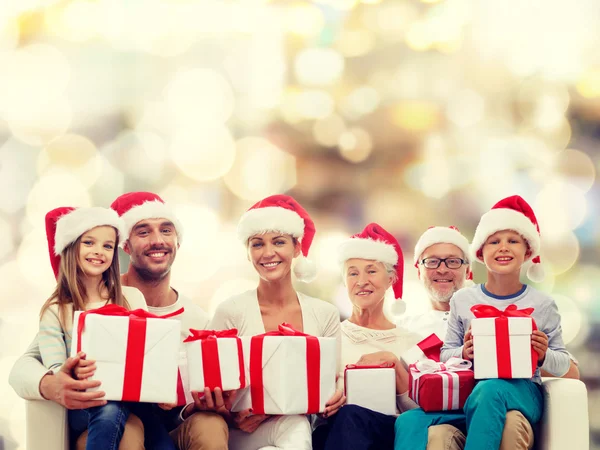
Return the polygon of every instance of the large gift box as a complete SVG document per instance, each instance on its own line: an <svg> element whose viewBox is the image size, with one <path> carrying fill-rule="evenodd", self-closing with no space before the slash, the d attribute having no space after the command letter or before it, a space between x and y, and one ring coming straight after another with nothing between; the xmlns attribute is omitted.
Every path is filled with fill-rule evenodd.
<svg viewBox="0 0 600 450"><path fill-rule="evenodd" d="M409 397L418 404L426 412L453 410L461 409L464 405L468 396L472 392L475 383L472 369L472 362L457 358L450 358L446 364L430 360L423 360L411 365L409 369Z"/></svg>
<svg viewBox="0 0 600 450"><path fill-rule="evenodd" d="M375 366L367 366L347 365L344 374L344 380L345 394L347 399L346 403L356 405L388 415L392 415L396 414L396 369L385 365Z"/></svg>
<svg viewBox="0 0 600 450"><path fill-rule="evenodd" d="M276 331L256 336L242 338L245 362L249 377L249 387L238 392L232 411L240 411L251 407L253 414L276 414L281 415L310 414L324 411L326 402L335 394L337 363L338 362L336 338L319 337L311 336L298 331L286 324L281 324Z"/></svg>
<svg viewBox="0 0 600 450"><path fill-rule="evenodd" d="M202 392L206 386L212 390L218 387L224 391L239 389L246 387L246 379L243 350L241 340L237 335L237 329L220 331L208 330L196 330L190 329L190 335L184 341L187 357L187 363L189 386L190 391Z"/></svg>
<svg viewBox="0 0 600 450"><path fill-rule="evenodd" d="M412 364L416 363L418 361L430 359L436 361L440 361L440 353L443 342L434 332L406 351L401 355L401 359L407 367Z"/></svg>
<svg viewBox="0 0 600 450"><path fill-rule="evenodd" d="M533 312L533 308L518 310L516 305L511 304L503 311L489 305L475 305L471 309L476 318L471 321L471 331L473 338L474 361L475 379L498 378L531 378L537 368L538 356L531 344L531 335L533 330L537 329L534 320L529 316Z"/></svg>
<svg viewBox="0 0 600 450"><path fill-rule="evenodd" d="M83 312L79 311L75 313L71 352L72 356L81 351L86 352L87 358L95 360L97 369L91 379L102 381L101 387L94 389L104 391L106 400L163 403L175 403L177 396L177 377L180 337L180 321L162 318L142 310L130 311L120 306L110 304L98 309Z"/></svg>

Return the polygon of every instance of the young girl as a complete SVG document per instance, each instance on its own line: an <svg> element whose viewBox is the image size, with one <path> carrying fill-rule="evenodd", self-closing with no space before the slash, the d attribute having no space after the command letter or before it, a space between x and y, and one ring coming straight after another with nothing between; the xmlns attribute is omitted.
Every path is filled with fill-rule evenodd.
<svg viewBox="0 0 600 450"><path fill-rule="evenodd" d="M259 202L243 215L238 226L238 234L247 249L248 257L259 276L258 288L231 298L219 306L209 327L216 330L237 328L241 336L252 336L275 330L283 322L288 322L296 329L315 336L340 338L340 322L338 310L332 304L305 295L295 291L291 276L293 259L298 259L293 270L299 279L310 282L316 271L306 259L315 231L314 225L308 214L293 198L283 195L274 195ZM250 409L233 414L234 429L230 431L229 448L233 450L255 450L263 448L311 450L311 429L307 417L303 415L273 416L265 415L252 415ZM345 401L341 391L337 391L327 403L323 416L334 415Z"/></svg>
<svg viewBox="0 0 600 450"><path fill-rule="evenodd" d="M111 303L131 309L147 309L143 295L137 289L121 286L118 258L115 254L122 228L121 220L113 210L98 207L88 208L73 208L63 207L50 211L46 216L46 227L51 263L58 282L55 290L43 306L40 313L39 344L43 363L49 370L56 370L63 364L70 352L74 312L98 308ZM108 400L107 405L81 410L68 411L71 434L76 437L88 428L87 449L117 450L129 412L128 404ZM91 376L95 368L92 364L79 370L79 377L84 378Z"/></svg>

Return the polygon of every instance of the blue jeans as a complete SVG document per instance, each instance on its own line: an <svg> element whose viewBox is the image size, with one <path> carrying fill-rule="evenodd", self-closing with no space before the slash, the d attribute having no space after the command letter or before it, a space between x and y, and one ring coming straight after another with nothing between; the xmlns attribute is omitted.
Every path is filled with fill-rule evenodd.
<svg viewBox="0 0 600 450"><path fill-rule="evenodd" d="M123 402L109 401L106 405L92 408L77 410L68 410L68 416L69 424L71 431L74 436L78 436L88 428L88 434L86 450L118 450L119 444L122 437L125 425L130 412L127 406Z"/></svg>
<svg viewBox="0 0 600 450"><path fill-rule="evenodd" d="M161 410L156 404L144 403L128 403L131 412L139 417L144 426L145 450L177 450L176 446L169 434L161 416Z"/></svg>
<svg viewBox="0 0 600 450"><path fill-rule="evenodd" d="M338 412L328 420L326 424L317 427L313 433L313 450L392 450L394 446L394 425L396 417L387 415L367 409L357 405L344 405Z"/></svg>
<svg viewBox="0 0 600 450"><path fill-rule="evenodd" d="M408 449L421 450L426 450L428 435L428 428L433 425L444 424L449 424L461 429L466 429L467 435L464 450L498 450L502 439L506 414L511 410L516 410L521 412L531 425L535 425L541 418L543 411L543 397L539 385L528 379L491 379L481 381L477 384L465 403L464 412L459 411L426 413L420 408L403 413L397 419L395 425L395 441L394 448L398 450Z"/></svg>

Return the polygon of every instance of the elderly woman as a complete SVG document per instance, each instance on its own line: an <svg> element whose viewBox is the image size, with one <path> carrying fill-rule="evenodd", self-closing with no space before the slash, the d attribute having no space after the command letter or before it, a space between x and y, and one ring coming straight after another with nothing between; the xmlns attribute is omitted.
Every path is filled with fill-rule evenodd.
<svg viewBox="0 0 600 450"><path fill-rule="evenodd" d="M306 259L315 231L314 224L305 210L291 197L283 195L275 195L258 202L243 215L238 226L238 233L247 249L248 257L259 276L258 288L228 299L217 308L210 328L217 329L237 328L240 336L252 336L275 330L283 321L291 324L293 328L311 335L322 337L340 337L340 323L339 312L332 304L297 292L292 285L292 262L297 259L294 269L295 276L302 281L310 281L315 275L314 265ZM252 415L250 409L233 414L234 428L230 431L229 446L232 450L253 450L267 448L311 450L311 428L307 417L303 415L280 416ZM323 416L329 417L336 413L346 400L339 389L328 402Z"/></svg>
<svg viewBox="0 0 600 450"><path fill-rule="evenodd" d="M418 406L408 398L408 373L399 360L400 355L419 341L419 336L399 328L385 316L383 309L385 292L392 286L396 300L393 309L401 313L404 308L401 298L402 294L403 258L402 251L396 239L378 224L371 223L359 234L353 236L340 247L339 258L352 307L351 317L341 324L342 336L342 367L348 364L365 365L393 364L396 371L396 398L397 414ZM345 405L336 416L313 432L313 449L393 449L395 416L390 416L355 405Z"/></svg>

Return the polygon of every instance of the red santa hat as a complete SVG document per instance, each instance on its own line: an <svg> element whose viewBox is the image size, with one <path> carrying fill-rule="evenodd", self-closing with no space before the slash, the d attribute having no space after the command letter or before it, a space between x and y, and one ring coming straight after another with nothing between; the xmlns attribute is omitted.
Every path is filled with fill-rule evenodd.
<svg viewBox="0 0 600 450"><path fill-rule="evenodd" d="M545 276L540 257L540 249L541 243L539 226L535 215L530 205L521 196L515 195L500 200L493 208L482 216L478 225L470 248L473 259L479 262L483 262L482 248L487 238L498 231L507 230L513 230L521 234L528 243L531 253L527 260L531 258L532 264L527 271L527 275L533 282L541 282Z"/></svg>
<svg viewBox="0 0 600 450"><path fill-rule="evenodd" d="M355 258L377 261L390 264L396 269L397 277L396 281L392 286L394 294L396 300L392 308L393 314L398 315L404 313L406 306L402 300L403 288L403 275L404 263L403 252L396 238L379 225L375 223L371 223L365 227L363 231L352 236L339 247L338 256L338 260L340 264L344 264L347 260Z"/></svg>
<svg viewBox="0 0 600 450"><path fill-rule="evenodd" d="M308 259L308 253L316 231L314 223L304 208L292 197L285 195L272 195L256 203L244 213L238 224L237 233L240 239L246 244L251 236L268 232L279 232L288 234L300 240L302 253L294 267L294 273L300 281L311 282L316 276L316 265Z"/></svg>
<svg viewBox="0 0 600 450"><path fill-rule="evenodd" d="M47 213L45 217L46 233L51 264L56 277L58 276L60 261L60 255L69 245L77 240L82 234L91 229L100 226L113 226L117 231L117 241L124 236L124 229L123 222L119 217L117 213L111 209L99 207L83 207L79 208L67 207L59 207Z"/></svg>
<svg viewBox="0 0 600 450"><path fill-rule="evenodd" d="M452 244L459 248L463 252L463 256L468 262L470 253L470 248L468 239L463 235L462 235L457 227L453 226L446 227L440 226L433 226L426 230L419 239L415 247L413 260L416 268L418 268L419 261L424 251L429 247L433 245L443 243ZM472 272L470 269L467 275L467 279L472 280Z"/></svg>
<svg viewBox="0 0 600 450"><path fill-rule="evenodd" d="M146 219L156 219L163 218L172 222L175 227L179 243L182 239L183 229L173 210L165 203L161 197L156 194L148 192L130 192L120 196L111 204L111 208L117 212L124 222L125 232L123 242L128 239L134 226L139 222Z"/></svg>

